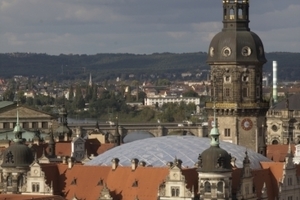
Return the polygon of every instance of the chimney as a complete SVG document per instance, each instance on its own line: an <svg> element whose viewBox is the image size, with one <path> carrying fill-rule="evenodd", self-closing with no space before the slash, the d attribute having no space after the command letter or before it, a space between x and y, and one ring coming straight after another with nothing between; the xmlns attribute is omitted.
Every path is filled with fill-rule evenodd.
<svg viewBox="0 0 300 200"><path fill-rule="evenodd" d="M273 99L274 103L277 103L277 61L273 61Z"/></svg>
<svg viewBox="0 0 300 200"><path fill-rule="evenodd" d="M118 166L119 160L118 158L113 158L112 161L112 170L115 171Z"/></svg>
<svg viewBox="0 0 300 200"><path fill-rule="evenodd" d="M62 164L67 164L67 159L64 155L62 158ZM59 159L59 156L58 157Z"/></svg>
<svg viewBox="0 0 300 200"><path fill-rule="evenodd" d="M138 165L139 161L139 160L135 158L131 160L131 170L134 171L135 171Z"/></svg>
<svg viewBox="0 0 300 200"><path fill-rule="evenodd" d="M69 157L68 160L68 169L71 169L73 167L74 163L74 161L72 157Z"/></svg>
<svg viewBox="0 0 300 200"><path fill-rule="evenodd" d="M144 161L139 161L139 166L145 167L146 166L146 162Z"/></svg>

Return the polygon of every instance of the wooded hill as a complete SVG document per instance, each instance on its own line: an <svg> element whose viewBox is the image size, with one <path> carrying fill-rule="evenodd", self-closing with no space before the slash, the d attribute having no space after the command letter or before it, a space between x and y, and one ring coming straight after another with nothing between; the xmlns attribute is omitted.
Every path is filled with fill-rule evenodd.
<svg viewBox="0 0 300 200"><path fill-rule="evenodd" d="M1 77L8 78L15 75L34 76L42 76L57 80L76 79L87 79L91 72L93 76L93 80L100 81L111 79L118 77L122 79L128 79L130 74L134 74L134 79L147 79L153 77L176 79L181 78L180 74L184 72L190 72L194 74L210 69L206 62L207 52L198 52L196 53L184 53L180 54L170 53L139 54L115 54L75 55L72 54L68 55L63 54L59 55L53 55L30 53L12 53L0 54L0 63ZM264 67L264 71L268 73L272 73L272 61L275 60L278 62L278 72L279 80L300 80L300 53L277 52L266 53L267 61Z"/></svg>

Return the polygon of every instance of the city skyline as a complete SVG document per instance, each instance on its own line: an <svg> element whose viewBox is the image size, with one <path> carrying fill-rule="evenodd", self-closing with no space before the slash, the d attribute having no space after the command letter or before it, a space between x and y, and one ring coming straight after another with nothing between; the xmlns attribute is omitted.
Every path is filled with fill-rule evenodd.
<svg viewBox="0 0 300 200"><path fill-rule="evenodd" d="M62 53L67 54L127 53L146 54L167 52L176 53L207 51L210 42L213 36L222 29L222 17L221 0L208 1L204 0L167 0L161 1L155 0L151 1L141 0L88 0L82 1L67 0L63 1L55 0L51 1L41 0L0 0L0 53L20 52L44 53L57 55ZM300 52L300 41L299 37L300 27L300 0L282 1L278 0L250 1L250 24L251 30L258 34L264 43L265 51L270 52L279 51Z"/></svg>

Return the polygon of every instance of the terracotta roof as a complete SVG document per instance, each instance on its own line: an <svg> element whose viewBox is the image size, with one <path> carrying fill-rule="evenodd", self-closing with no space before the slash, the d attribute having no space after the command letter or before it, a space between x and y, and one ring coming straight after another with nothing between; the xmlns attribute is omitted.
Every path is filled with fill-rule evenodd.
<svg viewBox="0 0 300 200"><path fill-rule="evenodd" d="M61 189L60 185L56 183L59 183L59 179L60 179L59 175L58 166L56 164L52 164L52 163L50 164L40 164L41 167L43 172L45 173L46 180L46 184L51 187L52 185L53 189L53 193L58 195L61 194L60 188Z"/></svg>
<svg viewBox="0 0 300 200"><path fill-rule="evenodd" d="M253 181L254 181L255 188L258 198L260 198L264 184L265 182L267 189L268 200L269 199L276 199L274 198L278 196L278 185L276 181L273 176L272 172L268 169L263 169L259 170L254 170L253 169L252 174L254 177Z"/></svg>
<svg viewBox="0 0 300 200"><path fill-rule="evenodd" d="M261 162L262 167L265 169L270 169L270 172L271 170L273 176L277 182L278 184L281 179L282 179L283 175L283 167L285 163L281 162Z"/></svg>
<svg viewBox="0 0 300 200"><path fill-rule="evenodd" d="M268 199L274 199L276 195L277 197L278 192L278 188L276 180L273 179L273 176L270 170L268 169L260 169L256 170L252 170L253 180L254 186L258 197L261 197L261 193L264 185L265 182L266 184L268 196ZM242 169L241 168L237 168L233 170L232 177L232 192L235 194L239 191L240 187L242 173Z"/></svg>
<svg viewBox="0 0 300 200"><path fill-rule="evenodd" d="M115 146L115 144L111 143L107 143L105 144L101 144L101 146L97 149L97 153L98 155L103 153L110 149L114 148Z"/></svg>
<svg viewBox="0 0 300 200"><path fill-rule="evenodd" d="M290 145L285 144L287 145L267 145L267 157L275 162L284 162L285 160L285 158L288 152L288 146ZM295 145L293 144L291 144L291 148L293 155L295 151Z"/></svg>
<svg viewBox="0 0 300 200"><path fill-rule="evenodd" d="M58 165L61 189L67 199L71 199L75 194L78 199L89 197L89 199L97 199L104 185L98 184L102 179L104 184L105 182L108 188L111 192L111 196L115 199L132 200L137 196L141 199L150 200L156 199L159 185L164 181L169 171L167 167L156 168L148 167L139 167L133 172L130 167L118 167L114 172L110 166L94 166L74 165L71 170L67 169L67 165L59 164ZM138 181L138 187L133 187L134 181Z"/></svg>
<svg viewBox="0 0 300 200"><path fill-rule="evenodd" d="M55 152L57 156L71 156L71 141L66 141L68 142L57 142L55 145Z"/></svg>
<svg viewBox="0 0 300 200"><path fill-rule="evenodd" d="M31 199L40 200L64 200L66 199L60 196L53 195L49 196L41 195L29 195L13 194L0 194L0 199L11 200L33 200Z"/></svg>

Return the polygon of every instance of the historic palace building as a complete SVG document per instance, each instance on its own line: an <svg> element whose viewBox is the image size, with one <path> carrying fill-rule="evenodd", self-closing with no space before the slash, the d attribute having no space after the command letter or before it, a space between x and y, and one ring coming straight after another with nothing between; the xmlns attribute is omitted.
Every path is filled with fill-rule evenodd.
<svg viewBox="0 0 300 200"><path fill-rule="evenodd" d="M213 38L209 47L209 53L207 62L211 67L212 97L211 101L206 103L206 108L209 116L212 118L212 111L214 106L216 106L217 112L218 124L221 134L220 139L226 141L241 145L260 153L265 154L265 144L264 137L266 120L265 119L266 113L269 107L267 102L263 101L262 94L262 78L263 66L266 61L263 44L260 38L254 33L250 31L249 24L249 0L223 0L223 30Z"/></svg>

